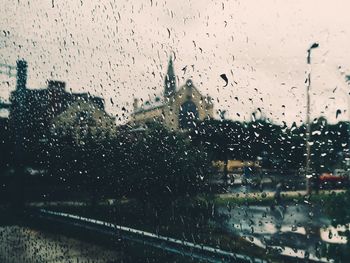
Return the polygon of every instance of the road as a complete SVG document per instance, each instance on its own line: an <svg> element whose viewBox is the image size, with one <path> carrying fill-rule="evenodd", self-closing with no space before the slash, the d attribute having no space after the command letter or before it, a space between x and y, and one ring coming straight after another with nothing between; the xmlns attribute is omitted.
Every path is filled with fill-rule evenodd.
<svg viewBox="0 0 350 263"><path fill-rule="evenodd" d="M271 207L262 205L222 207L219 208L219 213L225 215L224 226L227 230L243 237L250 242L265 249L276 249L280 254L292 257L303 258L307 257L315 261L324 262L333 262L325 257L321 252L321 247L327 244L337 244L341 246L347 242L346 237L342 236L345 230L345 226L336 228L331 226L331 219L324 214L320 206L316 206L308 204L291 204L286 206L277 206L272 209Z"/></svg>
<svg viewBox="0 0 350 263"><path fill-rule="evenodd" d="M222 262L238 262L262 263L266 262L265 260L241 254L223 250L219 248L208 246L204 244L198 244L153 233L129 227L119 225L104 221L72 214L43 209L36 211L32 211L31 217L53 224L60 224L66 226L73 226L83 231L92 231L95 233L101 233L108 236L117 237L123 240L127 240L141 244L144 246L156 248L174 254L205 262L217 263Z"/></svg>

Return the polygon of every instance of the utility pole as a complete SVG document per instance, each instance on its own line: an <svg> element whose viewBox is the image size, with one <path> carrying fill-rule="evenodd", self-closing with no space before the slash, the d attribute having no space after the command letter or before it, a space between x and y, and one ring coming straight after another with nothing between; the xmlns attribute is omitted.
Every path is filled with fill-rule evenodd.
<svg viewBox="0 0 350 263"><path fill-rule="evenodd" d="M306 159L305 176L307 181L306 186L306 190L308 195L311 194L312 190L312 180L313 176L311 171L310 170L310 160L311 152L310 139L311 135L310 116L310 99L311 77L311 67L312 66L309 66L307 84L307 101L306 122ZM307 51L308 55L307 56L307 64L311 65L311 54L311 50L316 48L320 45L317 43L313 43L309 49Z"/></svg>

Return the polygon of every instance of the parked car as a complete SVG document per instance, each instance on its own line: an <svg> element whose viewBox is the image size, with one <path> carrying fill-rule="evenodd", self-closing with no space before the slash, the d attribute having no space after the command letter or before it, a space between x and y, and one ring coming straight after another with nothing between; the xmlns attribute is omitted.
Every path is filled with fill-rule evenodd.
<svg viewBox="0 0 350 263"><path fill-rule="evenodd" d="M320 184L323 186L328 186L326 185L333 186L341 186L346 184L349 182L349 178L347 175L339 173L323 173L319 176Z"/></svg>

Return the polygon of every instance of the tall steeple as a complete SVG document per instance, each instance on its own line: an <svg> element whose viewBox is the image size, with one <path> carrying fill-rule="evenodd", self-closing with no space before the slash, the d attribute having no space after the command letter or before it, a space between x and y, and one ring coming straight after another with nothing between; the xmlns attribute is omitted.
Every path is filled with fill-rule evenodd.
<svg viewBox="0 0 350 263"><path fill-rule="evenodd" d="M175 94L176 88L176 77L174 71L172 58L171 55L169 61L168 66L167 73L165 77L164 85L164 95L165 97L169 97Z"/></svg>

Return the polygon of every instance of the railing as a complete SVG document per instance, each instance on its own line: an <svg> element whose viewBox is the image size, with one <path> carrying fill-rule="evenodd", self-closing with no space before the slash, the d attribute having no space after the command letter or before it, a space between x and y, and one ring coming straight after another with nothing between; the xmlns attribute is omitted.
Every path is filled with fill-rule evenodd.
<svg viewBox="0 0 350 263"><path fill-rule="evenodd" d="M173 238L155 234L148 232L103 221L66 213L53 211L44 209L39 209L39 217L49 220L56 221L99 232L104 234L117 235L123 238L154 247L173 253L198 259L202 261L211 262L240 262L265 263L266 261L261 259L248 256L241 254L225 251L221 249L211 247Z"/></svg>

